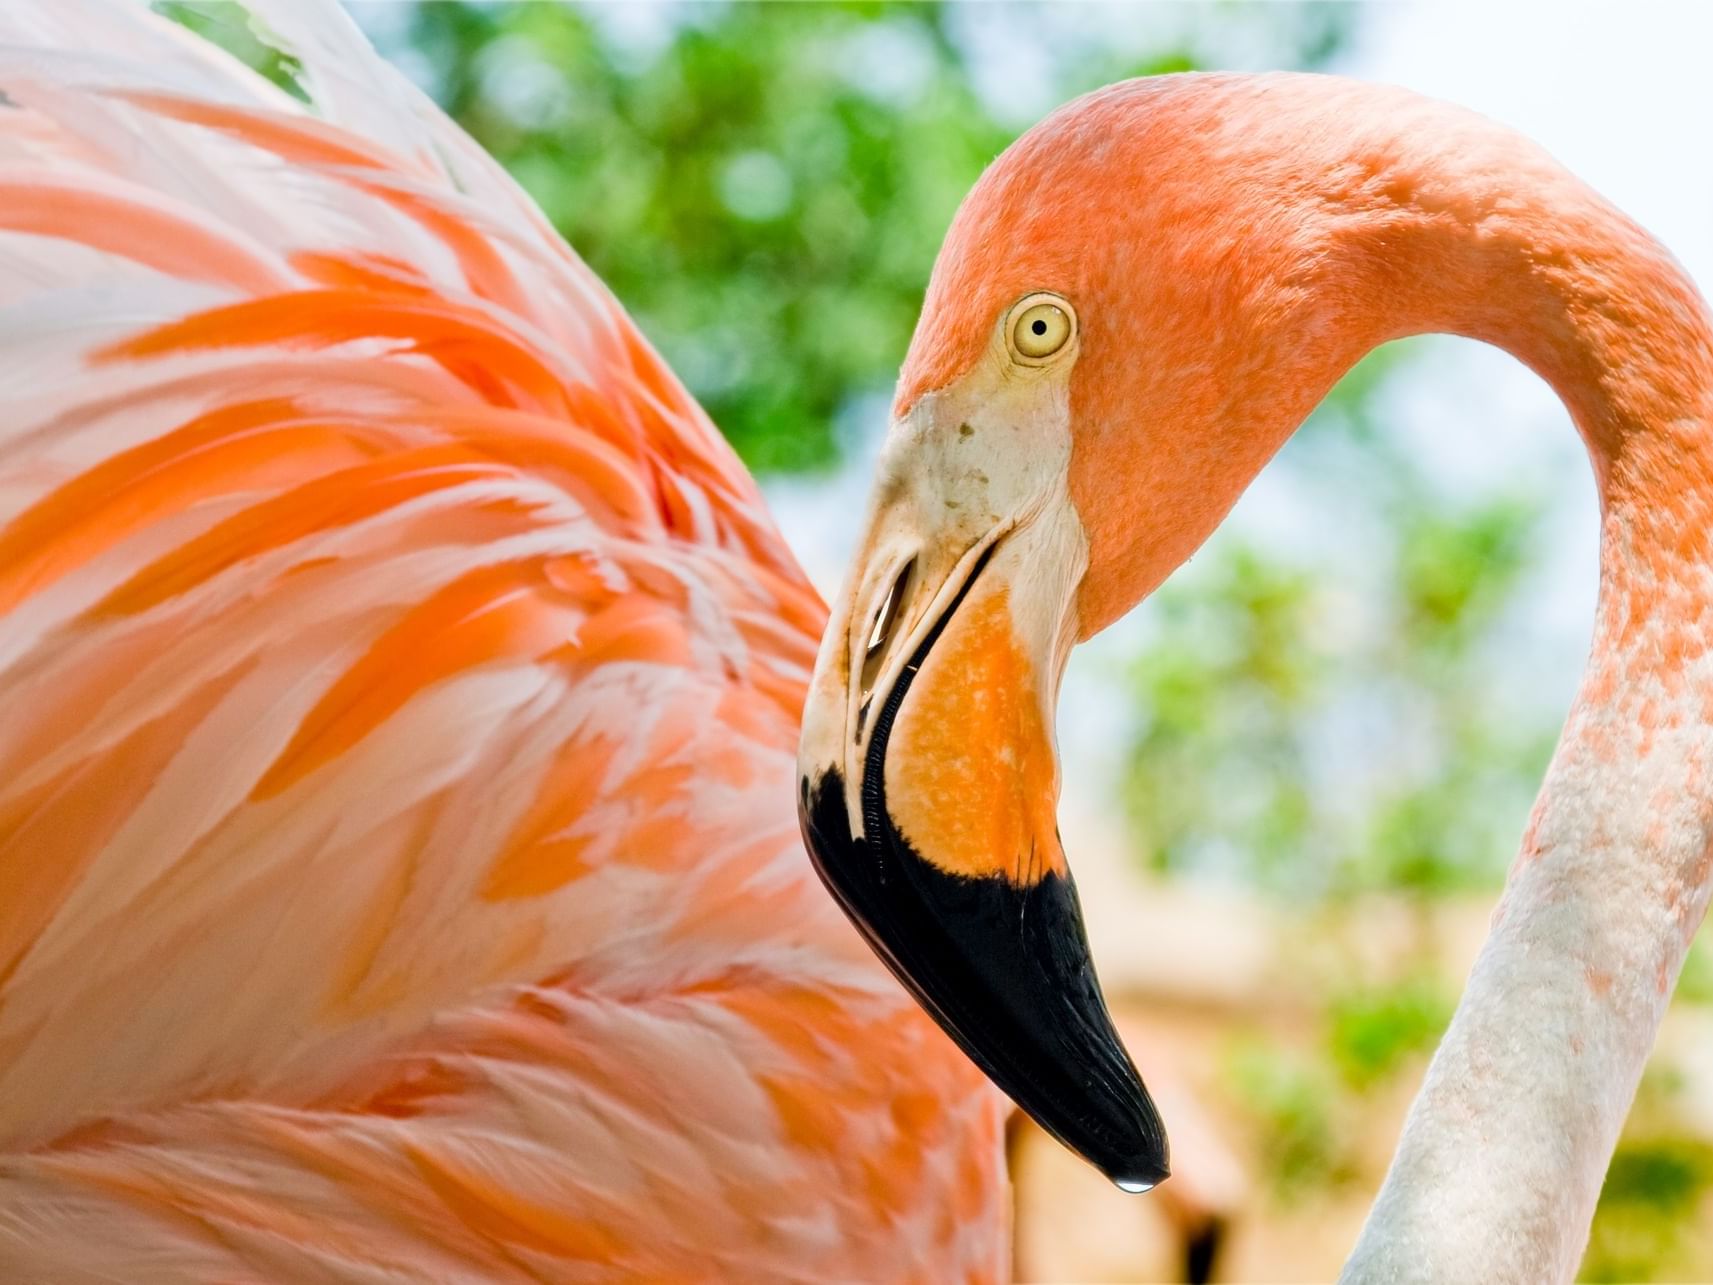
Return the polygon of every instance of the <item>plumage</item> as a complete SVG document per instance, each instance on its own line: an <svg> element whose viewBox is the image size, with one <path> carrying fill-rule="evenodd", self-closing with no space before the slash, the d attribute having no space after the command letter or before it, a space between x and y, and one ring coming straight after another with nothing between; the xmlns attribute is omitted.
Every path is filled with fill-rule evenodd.
<svg viewBox="0 0 1713 1285"><path fill-rule="evenodd" d="M618 305L496 165L376 55L330 2L248 5L301 64L313 111L141 7L69 0L0 13L0 941L0 1276L21 1281L997 1278L1006 1260L1001 1101L874 962L816 884L795 832L791 748L823 610L771 525L752 480Z"/></svg>

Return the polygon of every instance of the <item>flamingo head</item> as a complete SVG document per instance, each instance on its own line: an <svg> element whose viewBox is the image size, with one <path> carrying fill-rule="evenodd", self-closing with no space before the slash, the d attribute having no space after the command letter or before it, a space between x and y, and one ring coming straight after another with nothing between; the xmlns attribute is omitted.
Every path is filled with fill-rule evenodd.
<svg viewBox="0 0 1713 1285"><path fill-rule="evenodd" d="M806 707L800 754L800 807L806 841L824 881L897 976L992 1079L1049 1131L1128 1190L1147 1189L1169 1173L1164 1127L1112 1024L1090 960L1078 900L1054 820L1060 780L1052 721L1068 651L1142 598L1214 528L1253 475L1324 392L1358 340L1311 279L1329 260L1330 229L1301 209L1287 147L1268 142L1267 98L1300 99L1299 78L1167 77L1115 86L1062 108L1001 155L965 200L942 247L900 383L862 537L824 639Z"/></svg>

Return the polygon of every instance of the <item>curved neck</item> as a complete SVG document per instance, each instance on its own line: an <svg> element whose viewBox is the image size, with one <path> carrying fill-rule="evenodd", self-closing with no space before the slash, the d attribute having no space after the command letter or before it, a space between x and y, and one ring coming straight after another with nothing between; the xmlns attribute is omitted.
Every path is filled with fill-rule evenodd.
<svg viewBox="0 0 1713 1285"><path fill-rule="evenodd" d="M1564 400L1590 452L1605 505L1676 508L1685 488L1700 489L1713 456L1713 339L1706 304L1681 267L1651 235L1526 141L1492 127L1461 138L1464 154L1457 165L1415 167L1405 189L1376 183L1340 194L1327 221L1331 251L1320 290L1340 298L1348 334L1366 348L1404 335L1437 332L1472 337L1507 350L1544 378Z"/></svg>
<svg viewBox="0 0 1713 1285"><path fill-rule="evenodd" d="M1345 1274L1345 1280L1570 1280L1582 1253L1600 1185L1685 953L1707 905L1713 859L1713 761L1708 758L1713 668L1705 613L1713 599L1713 332L1705 305L1681 269L1654 240L1542 154L1495 130L1468 138L1457 161L1416 168L1403 188L1380 175L1336 209L1331 281L1321 282L1369 344L1421 331L1453 332L1503 346L1547 379L1565 401L1593 459L1602 498L1601 589L1590 662L1482 952L1408 1121L1391 1170Z"/></svg>

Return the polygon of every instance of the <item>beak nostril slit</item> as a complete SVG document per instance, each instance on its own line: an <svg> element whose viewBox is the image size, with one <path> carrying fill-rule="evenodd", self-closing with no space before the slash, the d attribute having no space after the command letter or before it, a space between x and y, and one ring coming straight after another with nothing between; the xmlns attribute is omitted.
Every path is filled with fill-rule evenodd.
<svg viewBox="0 0 1713 1285"><path fill-rule="evenodd" d="M906 601L913 584L915 560L911 559L899 572L876 614L868 639L864 658L862 691L865 701L871 689L881 657L903 614Z"/></svg>
<svg viewBox="0 0 1713 1285"><path fill-rule="evenodd" d="M883 647L892 628L898 617L906 581L914 565L913 559L902 570L889 591L875 620L867 646L867 653L871 655Z"/></svg>

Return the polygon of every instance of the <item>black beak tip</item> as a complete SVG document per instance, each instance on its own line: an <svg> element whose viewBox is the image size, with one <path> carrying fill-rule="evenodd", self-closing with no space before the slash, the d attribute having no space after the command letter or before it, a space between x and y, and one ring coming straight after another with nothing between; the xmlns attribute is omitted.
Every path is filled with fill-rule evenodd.
<svg viewBox="0 0 1713 1285"><path fill-rule="evenodd" d="M892 824L882 799L863 799L870 836L852 836L840 773L834 768L815 780L800 780L800 819L807 848L824 884L895 975L982 1070L1047 1131L1129 1193L1147 1192L1169 1176L1168 1145L1159 1115L1117 1036L1094 977L1074 887L1067 876L1051 875L1024 889L1000 879L968 879L945 874L919 857Z"/></svg>
<svg viewBox="0 0 1713 1285"><path fill-rule="evenodd" d="M1062 1074L1066 1067L1054 1067L1038 1076L1053 1088L1040 1097L1014 1093L1018 1101L1049 1133L1096 1168L1119 1189L1132 1194L1149 1191L1170 1177L1169 1147L1163 1123L1141 1079L1137 1076L1115 1035L1093 1040L1075 1053L1072 1067L1104 1066L1106 1081L1097 1088L1084 1082L1082 1088Z"/></svg>

